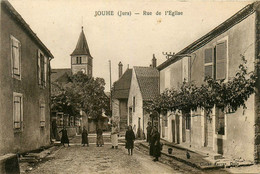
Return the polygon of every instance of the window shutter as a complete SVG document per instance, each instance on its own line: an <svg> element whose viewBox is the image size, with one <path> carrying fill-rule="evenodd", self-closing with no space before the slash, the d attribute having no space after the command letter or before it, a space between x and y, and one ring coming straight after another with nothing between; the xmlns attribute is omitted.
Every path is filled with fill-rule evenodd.
<svg viewBox="0 0 260 174"><path fill-rule="evenodd" d="M43 103L40 107L40 125L41 127L45 126L45 106Z"/></svg>
<svg viewBox="0 0 260 174"><path fill-rule="evenodd" d="M226 41L221 43L220 43L216 45L216 78L217 80L221 79L225 79L226 77L227 61L227 45Z"/></svg>
<svg viewBox="0 0 260 174"><path fill-rule="evenodd" d="M48 64L47 57L44 57L44 86L46 86L47 80L47 66Z"/></svg>
<svg viewBox="0 0 260 174"><path fill-rule="evenodd" d="M41 76L41 53L39 49L38 52L38 83L40 86L42 81Z"/></svg>
<svg viewBox="0 0 260 174"><path fill-rule="evenodd" d="M17 129L21 128L21 120L22 122L21 117L21 97L14 97L14 128Z"/></svg>
<svg viewBox="0 0 260 174"><path fill-rule="evenodd" d="M13 74L18 75L20 75L20 50L21 46L19 42L20 41L18 41L13 38L12 39L12 52L13 68Z"/></svg>
<svg viewBox="0 0 260 174"><path fill-rule="evenodd" d="M213 48L207 48L209 49L205 49L204 56L204 77L209 77L213 78L214 75L213 70L213 63L214 65L213 60L214 60L213 57Z"/></svg>

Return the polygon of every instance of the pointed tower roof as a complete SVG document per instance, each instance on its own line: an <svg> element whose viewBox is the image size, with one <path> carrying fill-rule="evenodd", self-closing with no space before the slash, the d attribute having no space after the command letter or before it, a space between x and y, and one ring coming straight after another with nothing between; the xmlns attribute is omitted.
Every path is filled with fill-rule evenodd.
<svg viewBox="0 0 260 174"><path fill-rule="evenodd" d="M80 35L75 49L71 55L71 56L78 55L90 55L88 56L92 57L90 54L89 48L87 42L83 29L83 28L82 26L82 30Z"/></svg>

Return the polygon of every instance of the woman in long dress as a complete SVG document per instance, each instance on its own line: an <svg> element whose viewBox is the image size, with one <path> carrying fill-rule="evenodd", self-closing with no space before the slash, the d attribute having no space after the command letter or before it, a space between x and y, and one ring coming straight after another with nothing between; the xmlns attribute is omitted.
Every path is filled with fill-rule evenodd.
<svg viewBox="0 0 260 174"><path fill-rule="evenodd" d="M103 137L102 133L103 135L103 133L102 129L98 128L100 129L97 129L97 143L96 141L97 147L100 147L104 145Z"/></svg>
<svg viewBox="0 0 260 174"><path fill-rule="evenodd" d="M128 126L128 130L127 130L125 135L126 145L125 147L128 149L128 155L133 155L133 151L134 145L135 135L132 129L132 126Z"/></svg>
<svg viewBox="0 0 260 174"><path fill-rule="evenodd" d="M89 146L88 139L88 131L87 131L85 126L83 127L82 136L82 144L84 147L86 143L88 147Z"/></svg>
<svg viewBox="0 0 260 174"><path fill-rule="evenodd" d="M112 148L116 148L117 150L118 146L118 134L119 130L118 132L118 127L116 123L113 123L111 134L111 138Z"/></svg>

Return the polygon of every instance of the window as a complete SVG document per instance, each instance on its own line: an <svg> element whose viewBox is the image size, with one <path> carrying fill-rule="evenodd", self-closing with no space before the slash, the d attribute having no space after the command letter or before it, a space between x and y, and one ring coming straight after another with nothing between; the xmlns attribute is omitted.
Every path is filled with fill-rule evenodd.
<svg viewBox="0 0 260 174"><path fill-rule="evenodd" d="M18 93L14 93L13 96L13 124L14 122L13 126L15 130L20 130L22 129L23 119L23 105L22 94Z"/></svg>
<svg viewBox="0 0 260 174"><path fill-rule="evenodd" d="M204 56L204 77L211 77L214 79L221 80L219 79L224 79L226 78L227 68L227 42L225 41L223 42L217 43L217 45L213 48L211 48L205 49Z"/></svg>
<svg viewBox="0 0 260 174"><path fill-rule="evenodd" d="M216 127L215 125L216 129L216 133L221 135L225 135L225 115L223 111L221 109L217 108L216 109L216 114L215 112L216 116L215 115L216 119Z"/></svg>
<svg viewBox="0 0 260 174"><path fill-rule="evenodd" d="M45 126L45 104L41 104L40 107L40 126L43 127Z"/></svg>
<svg viewBox="0 0 260 174"><path fill-rule="evenodd" d="M226 42L221 42L223 43L218 43L216 46L216 79L225 79L226 77L227 61L227 46Z"/></svg>
<svg viewBox="0 0 260 174"><path fill-rule="evenodd" d="M135 112L135 106L136 102L135 104L136 100L135 102L135 97L133 97L133 112Z"/></svg>
<svg viewBox="0 0 260 174"><path fill-rule="evenodd" d="M168 127L168 120L167 113L163 115L164 126L167 127Z"/></svg>
<svg viewBox="0 0 260 174"><path fill-rule="evenodd" d="M38 78L39 82L38 80L39 85L44 86L46 86L47 80L48 66L48 62L47 57L45 57L43 53L39 50L38 51Z"/></svg>
<svg viewBox="0 0 260 174"><path fill-rule="evenodd" d="M191 128L191 117L190 113L184 113L185 119L185 125L186 129L190 130Z"/></svg>
<svg viewBox="0 0 260 174"><path fill-rule="evenodd" d="M76 57L76 62L77 64L81 64L82 62L82 58L80 57Z"/></svg>
<svg viewBox="0 0 260 174"><path fill-rule="evenodd" d="M20 41L18 41L15 37L11 36L11 55L12 73L13 77L18 79L21 80L21 45Z"/></svg>
<svg viewBox="0 0 260 174"><path fill-rule="evenodd" d="M204 59L204 75L205 77L209 77L213 78L214 76L214 71L213 73L214 68L213 70L214 65L213 50L214 49L210 48L205 50Z"/></svg>

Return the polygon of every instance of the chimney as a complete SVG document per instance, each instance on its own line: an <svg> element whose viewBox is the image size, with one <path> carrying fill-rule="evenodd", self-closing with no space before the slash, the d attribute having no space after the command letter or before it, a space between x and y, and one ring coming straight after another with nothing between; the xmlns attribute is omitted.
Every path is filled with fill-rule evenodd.
<svg viewBox="0 0 260 174"><path fill-rule="evenodd" d="M123 63L122 65L121 60L118 65L119 79L122 75L123 69Z"/></svg>
<svg viewBox="0 0 260 174"><path fill-rule="evenodd" d="M155 57L155 54L153 54L152 65L153 68L156 68L157 64L156 66L157 62L156 64L157 60Z"/></svg>

